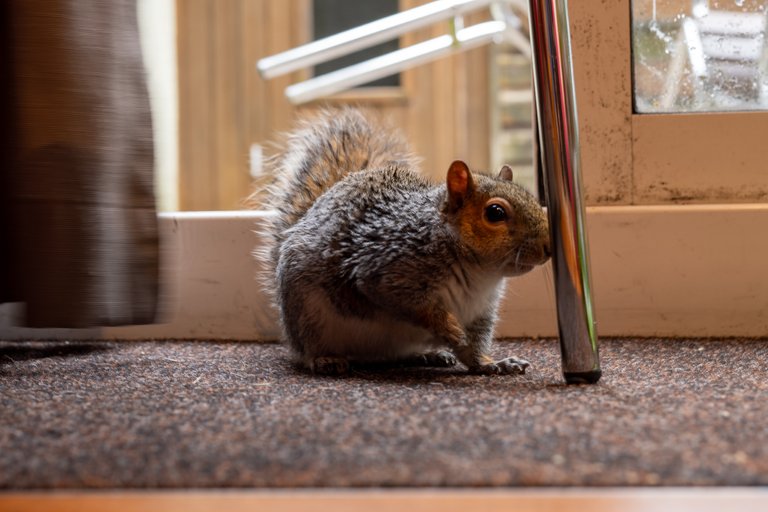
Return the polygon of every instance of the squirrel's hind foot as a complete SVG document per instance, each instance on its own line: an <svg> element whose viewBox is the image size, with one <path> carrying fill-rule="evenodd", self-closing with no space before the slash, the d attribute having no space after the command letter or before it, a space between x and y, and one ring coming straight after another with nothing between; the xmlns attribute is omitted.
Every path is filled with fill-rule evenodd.
<svg viewBox="0 0 768 512"><path fill-rule="evenodd" d="M455 355L445 350L438 350L440 351L429 352L416 356L417 362L419 362L420 366L429 367L439 367L446 368L455 366L458 361Z"/></svg>
<svg viewBox="0 0 768 512"><path fill-rule="evenodd" d="M408 367L443 368L447 368L455 366L458 362L456 356L450 352L445 350L434 351L414 354L395 361L397 365Z"/></svg>
<svg viewBox="0 0 768 512"><path fill-rule="evenodd" d="M345 375L349 372L349 362L347 358L335 356L324 356L311 359L305 363L308 369L314 373L320 375L336 376Z"/></svg>

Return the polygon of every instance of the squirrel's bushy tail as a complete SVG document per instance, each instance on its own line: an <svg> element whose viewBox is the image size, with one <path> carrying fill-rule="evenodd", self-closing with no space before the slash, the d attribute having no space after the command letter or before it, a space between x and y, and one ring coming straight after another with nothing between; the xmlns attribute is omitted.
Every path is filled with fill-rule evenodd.
<svg viewBox="0 0 768 512"><path fill-rule="evenodd" d="M348 174L362 170L382 168L391 163L398 163L415 169L418 165L407 144L399 134L368 119L361 111L351 108L322 110L319 114L301 120L296 129L289 133L281 151L269 161L265 170L273 182L260 206L275 211L276 215L270 219L262 235L264 245L253 254L263 262L267 273L265 286L268 290L274 288L274 273L285 231L296 223L322 194Z"/></svg>

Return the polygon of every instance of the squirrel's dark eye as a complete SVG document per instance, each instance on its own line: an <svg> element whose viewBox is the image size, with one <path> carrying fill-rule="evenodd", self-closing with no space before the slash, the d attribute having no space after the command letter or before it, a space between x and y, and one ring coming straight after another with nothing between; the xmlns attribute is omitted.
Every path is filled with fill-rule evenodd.
<svg viewBox="0 0 768 512"><path fill-rule="evenodd" d="M494 203L495 204L488 205L485 209L485 216L488 221L492 223L497 223L505 221L507 218L507 212L501 205Z"/></svg>

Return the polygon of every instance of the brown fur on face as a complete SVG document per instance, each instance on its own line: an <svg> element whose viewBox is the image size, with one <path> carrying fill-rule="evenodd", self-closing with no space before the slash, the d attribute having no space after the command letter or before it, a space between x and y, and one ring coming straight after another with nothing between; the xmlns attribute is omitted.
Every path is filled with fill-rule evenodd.
<svg viewBox="0 0 768 512"><path fill-rule="evenodd" d="M479 174L473 175L464 162L456 161L450 165L446 178L447 196L444 212L451 216L463 243L485 263L499 267L504 275L519 275L544 262L549 258L550 252L548 224L544 211L533 196L513 181L512 170L505 165L495 178ZM507 214L503 220L493 222L489 220L487 212L489 208L499 208Z"/></svg>

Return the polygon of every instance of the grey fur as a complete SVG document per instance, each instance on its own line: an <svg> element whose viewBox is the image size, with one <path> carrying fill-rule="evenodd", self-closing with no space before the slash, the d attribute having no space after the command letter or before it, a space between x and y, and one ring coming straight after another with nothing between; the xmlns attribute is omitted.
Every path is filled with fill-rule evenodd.
<svg viewBox="0 0 768 512"><path fill-rule="evenodd" d="M350 360L394 360L449 349L472 371L487 373L522 373L527 363L511 359L494 362L487 357L504 276L522 273L546 260L549 252L546 220L534 197L507 179L470 174L471 190L457 202L452 200L445 184L432 185L415 170L417 163L400 137L368 121L359 111L350 109L324 112L317 118L306 121L289 137L286 149L276 160L277 181L271 199L278 214L266 233L269 244L256 254L269 270L264 283L275 295L285 339L304 366L322 373L344 373ZM511 205L510 219L501 228L482 225L483 204L493 197L501 197Z"/></svg>

